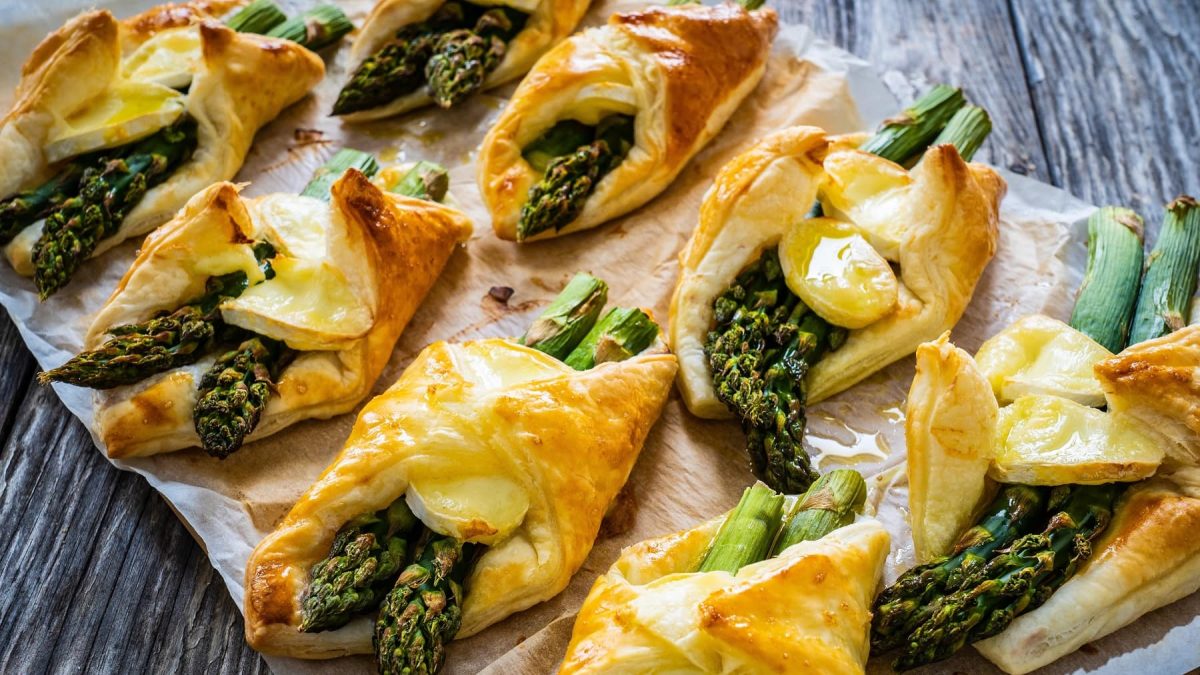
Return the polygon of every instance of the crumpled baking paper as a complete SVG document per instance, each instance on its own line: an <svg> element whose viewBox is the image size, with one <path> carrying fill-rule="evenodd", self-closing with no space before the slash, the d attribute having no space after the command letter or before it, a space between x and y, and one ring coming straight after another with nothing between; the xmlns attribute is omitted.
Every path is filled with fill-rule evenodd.
<svg viewBox="0 0 1200 675"><path fill-rule="evenodd" d="M588 270L609 281L611 301L651 308L662 321L677 274L677 255L695 226L700 199L720 167L740 150L774 129L808 123L838 133L869 129L900 107L871 66L819 39L805 26L784 26L779 34L765 79L718 136L655 202L599 229L523 247L495 239L475 185L475 149L514 87L479 96L454 111L426 110L369 125L350 126L326 115L350 67L348 45L326 51L328 75L314 94L292 107L261 132L237 180L250 182L247 195L298 191L331 153L344 146L373 152L385 163L431 158L451 168L453 198L475 221L476 233L466 248L456 253L401 339L375 391L382 391L427 343L518 334L576 270ZM751 478L737 424L694 419L674 395L650 436L625 489L616 500L590 556L564 593L451 646L446 672L551 672L564 652L576 610L596 577L632 542L692 526L731 507ZM243 604L243 567L252 549L341 448L355 417L351 413L332 420L301 423L219 462L196 450L112 463L142 475L167 499L204 547L239 607ZM1000 247L952 338L968 351L1024 313L1040 312L1067 318L1086 258L1084 221L1093 207L1053 187L1006 173L1010 188L1003 204ZM908 357L843 394L810 408L809 444L819 468L854 466L869 479L872 507L893 534L888 580L912 562L904 472L903 403L914 368ZM30 282L0 264L0 298L42 368L57 366L78 350L91 316L103 303L135 255L136 243L130 242L89 263L66 290L39 305ZM1195 644L1200 638L1200 599L1193 595L1049 667L1049 672L1125 672L1132 665L1155 672L1181 672L1195 664ZM0 9L0 91L11 91L25 57L40 38L89 2L49 0L34 4L10 3ZM320 662L267 657L276 673L371 672L367 656ZM57 384L56 391L72 412L91 428L91 392ZM938 669L972 672L994 670L969 648ZM594 5L584 24L599 25L613 10L635 6L623 0ZM121 18L152 5L148 0L121 0L107 4ZM340 2L360 27L370 2ZM515 289L507 304L493 299L487 291L496 286Z"/></svg>

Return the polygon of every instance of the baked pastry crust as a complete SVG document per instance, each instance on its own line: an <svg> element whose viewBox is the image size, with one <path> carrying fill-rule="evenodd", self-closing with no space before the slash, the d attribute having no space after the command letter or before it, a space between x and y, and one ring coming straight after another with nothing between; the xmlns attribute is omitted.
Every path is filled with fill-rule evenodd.
<svg viewBox="0 0 1200 675"><path fill-rule="evenodd" d="M1103 389L1112 415L1128 417L1142 429L1160 439L1168 457L1188 465L1200 465L1200 325L1193 324L1159 338L1139 343L1095 365L1093 370Z"/></svg>
<svg viewBox="0 0 1200 675"><path fill-rule="evenodd" d="M522 158L522 149L564 118L597 116L598 111L619 112L636 108L634 144L625 159L599 182L577 218L559 231L551 229L529 239L547 238L594 227L639 207L664 190L682 170L687 161L711 140L762 77L778 20L771 8L748 12L735 4L710 7L695 5L651 8L612 15L605 26L588 29L557 45L533 67L482 144L478 164L478 181L498 237L516 241L520 210L540 175Z"/></svg>
<svg viewBox="0 0 1200 675"><path fill-rule="evenodd" d="M1160 476L1132 486L1119 505L1113 522L1093 549L1094 553L1081 569L1037 609L1018 617L1004 632L974 645L983 655L1008 673L1019 674L1033 671L1137 620L1140 616L1200 590L1200 538L1195 534L1200 527L1200 470L1188 468L1167 476Z"/></svg>
<svg viewBox="0 0 1200 675"><path fill-rule="evenodd" d="M244 200L233 183L217 183L194 197L178 216L148 237L135 261L96 317L85 341L88 348L99 346L112 326L144 320L157 311L176 308L202 292L208 276L256 268L249 244L274 228L274 214L264 206L286 198L296 210L331 209L327 263L344 276L357 297L363 299L370 315L369 329L357 336L334 335L327 349L301 352L284 371L250 440L262 438L303 419L326 418L350 411L369 392L390 356L396 341L437 278L455 247L468 239L473 228L465 215L452 207L383 192L356 170L350 170L333 185L331 203L307 197L272 195ZM172 451L198 445L191 412L197 399L197 380L216 357L212 355L196 364L162 373L135 384L97 393L96 427L110 457L140 456Z"/></svg>
<svg viewBox="0 0 1200 675"><path fill-rule="evenodd" d="M525 26L509 43L504 56L496 68L485 77L481 90L488 90L520 77L549 49L572 32L588 9L591 0L531 0L525 1L473 0L473 4L484 6L506 6L530 13ZM352 48L352 62L357 65L384 46L403 26L427 20L446 0L379 0L373 8ZM353 122L368 121L397 115L429 104L432 100L423 86L385 105L344 115L342 119Z"/></svg>
<svg viewBox="0 0 1200 675"><path fill-rule="evenodd" d="M597 580L578 615L564 662L559 670L561 674L623 672L786 673L863 673L869 650L870 608L889 548L889 535L880 523L870 518L836 530L819 540L795 544L776 557L744 567L735 576L724 572L693 573L724 519L719 517L694 529L642 542L624 550L608 572Z"/></svg>
<svg viewBox="0 0 1200 675"><path fill-rule="evenodd" d="M506 339L488 339L457 344L438 342L422 351L395 384L364 407L343 450L270 535L259 544L246 566L246 639L261 652L307 658L325 658L371 651L372 620L361 617L340 630L318 633L299 633L300 608L312 565L326 554L339 527L355 516L384 508L404 494L418 515L440 508L433 503L414 504L414 494L459 489L455 501L471 514L451 533L422 516L427 525L468 541L493 540L464 584L467 590L459 638L469 636L513 613L552 597L565 587L591 549L606 509L623 485L669 393L677 365L673 354L643 353L624 361L605 363L587 371L576 371L554 358ZM496 489L470 489L481 479Z"/></svg>
<svg viewBox="0 0 1200 675"><path fill-rule="evenodd" d="M81 13L42 41L24 64L13 107L0 123L0 160L6 168L0 177L0 195L10 195L51 177L43 147L57 121L83 108L118 82L122 56L158 32L195 25L201 40L202 58L187 95L186 112L198 122L197 147L191 158L177 168L166 181L150 189L119 225L118 231L98 243L93 257L129 238L142 235L168 220L193 196L215 182L232 179L242 164L258 129L306 94L324 75L324 64L317 55L292 41L236 32L210 17L228 10L235 3L199 2L158 7L121 22L105 9ZM32 251L41 229L35 223L5 247L5 255L18 272L29 277L33 272Z"/></svg>
<svg viewBox="0 0 1200 675"><path fill-rule="evenodd" d="M765 248L776 246L789 226L803 219L820 193L834 185L849 198L854 174L867 171L888 177L896 186L863 201L861 219L855 203L845 205L850 220L864 229L868 240L884 257L899 262L900 297L892 312L864 328L851 331L844 345L823 357L810 371L808 401L816 402L844 390L937 337L958 322L997 246L999 204L1007 188L1003 179L989 166L964 162L952 145L931 147L911 173L884 159L854 149L861 136L830 137L815 127L796 127L775 132L724 166L702 202L698 226L680 256L681 274L670 305L671 343L680 360L679 387L690 412L704 418L729 418L728 410L716 397L703 345L713 322L712 303L745 267L757 259Z"/></svg>

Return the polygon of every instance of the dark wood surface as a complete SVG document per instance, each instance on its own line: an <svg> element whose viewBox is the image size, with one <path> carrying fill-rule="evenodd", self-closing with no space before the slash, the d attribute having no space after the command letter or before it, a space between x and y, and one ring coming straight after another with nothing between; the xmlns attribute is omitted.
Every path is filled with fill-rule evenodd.
<svg viewBox="0 0 1200 675"><path fill-rule="evenodd" d="M1200 74L1200 0L960 1L771 0L786 21L809 23L823 36L873 63L890 84L908 78L962 84L993 116L995 131L978 158L1056 184L1093 203L1125 203L1139 210L1154 230L1161 218L1161 205L1181 192L1200 193L1200 161L1194 147L1200 136L1200 98L1194 88ZM140 477L114 470L93 447L87 433L50 392L34 383L34 363L6 315L0 324L0 672L167 672L246 673L269 672L264 662L242 640L242 617L203 553L166 504Z"/></svg>

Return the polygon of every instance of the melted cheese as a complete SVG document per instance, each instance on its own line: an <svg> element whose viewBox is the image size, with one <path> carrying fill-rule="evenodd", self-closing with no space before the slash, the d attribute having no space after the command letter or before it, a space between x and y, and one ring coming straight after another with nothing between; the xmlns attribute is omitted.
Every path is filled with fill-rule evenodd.
<svg viewBox="0 0 1200 675"><path fill-rule="evenodd" d="M1116 420L1108 414L1062 397L1042 395L1030 395L1017 399L1013 404L1001 409L997 431L996 456L989 475L1001 482L1039 485L1098 484L1116 481L1136 481L1154 474L1165 455L1157 443L1134 425Z"/></svg>
<svg viewBox="0 0 1200 675"><path fill-rule="evenodd" d="M820 191L820 199L827 214L842 216L856 225L875 249L888 260L896 261L907 228L905 224L923 222L922 214L913 213L909 192L914 178L901 166L872 154L856 150L844 150L830 153L822 164L827 175Z"/></svg>
<svg viewBox="0 0 1200 675"><path fill-rule="evenodd" d="M889 313L898 300L899 285L895 275L887 261L851 225L827 218L813 218L794 224L784 235L779 247L781 265L789 288L822 318L836 325L852 329L865 327Z"/></svg>
<svg viewBox="0 0 1200 675"><path fill-rule="evenodd" d="M159 32L141 45L121 63L121 73L124 79L153 83L180 90L189 86L202 61L202 47L199 32L196 25Z"/></svg>
<svg viewBox="0 0 1200 675"><path fill-rule="evenodd" d="M604 117L613 114L636 115L638 108L636 94L632 86L626 83L612 82L599 82L583 87L576 96L570 108L570 117L588 125L597 125Z"/></svg>
<svg viewBox="0 0 1200 675"><path fill-rule="evenodd" d="M1098 407L1105 405L1104 393L1093 373L1093 365L1114 355L1101 345L1063 322L1041 315L1031 315L1022 318L985 342L978 351L975 358L982 372L988 379L998 400L1004 404L1026 395L1043 394L1063 397L1087 406Z"/></svg>
<svg viewBox="0 0 1200 675"><path fill-rule="evenodd" d="M439 533L452 536L462 540L491 545L508 538L523 523L530 504L525 488L500 474L470 476L415 479L406 490L406 499L415 514L423 523Z"/></svg>
<svg viewBox="0 0 1200 675"><path fill-rule="evenodd" d="M144 82L125 81L119 83L84 108L59 121L50 132L45 150L48 161L53 162L92 151L120 146L147 136L171 124L184 114L186 106L185 96L170 88Z"/></svg>

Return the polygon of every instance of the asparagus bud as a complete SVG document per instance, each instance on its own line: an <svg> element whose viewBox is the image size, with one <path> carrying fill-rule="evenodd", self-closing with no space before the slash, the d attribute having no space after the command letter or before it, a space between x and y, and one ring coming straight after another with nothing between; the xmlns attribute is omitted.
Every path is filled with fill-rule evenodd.
<svg viewBox="0 0 1200 675"><path fill-rule="evenodd" d="M297 43L311 50L316 51L336 42L352 30L353 26L342 10L335 5L325 4L306 11L275 26L265 34L269 37L284 38Z"/></svg>
<svg viewBox="0 0 1200 675"><path fill-rule="evenodd" d="M924 151L947 125L957 111L967 103L961 89L939 84L917 100L899 116L885 120L880 129L862 145L861 149L902 165L910 166L918 161Z"/></svg>
<svg viewBox="0 0 1200 675"><path fill-rule="evenodd" d="M268 401L278 374L296 354L282 342L259 336L253 336L241 343L237 348L222 355L201 379L198 399L193 411L194 424L204 450L213 456L224 459L240 448L246 436L254 430Z"/></svg>
<svg viewBox="0 0 1200 675"><path fill-rule="evenodd" d="M1187 325L1192 300L1197 284L1197 276L1200 271L1200 205L1193 197L1181 196L1166 206L1167 212L1157 241L1146 263L1146 268L1128 342L1134 344L1165 335Z"/></svg>
<svg viewBox="0 0 1200 675"><path fill-rule="evenodd" d="M420 524L402 497L383 510L355 518L339 529L328 555L312 568L310 584L302 603L300 630L306 632L333 630L346 624L356 614L377 608L400 573L405 561L408 543L406 539Z"/></svg>
<svg viewBox="0 0 1200 675"><path fill-rule="evenodd" d="M949 144L954 145L963 159L969 161L991 132L992 126L989 114L983 108L972 105L968 105L958 110L931 145Z"/></svg>
<svg viewBox="0 0 1200 675"><path fill-rule="evenodd" d="M236 31L246 33L265 34L280 24L286 21L287 17L277 4L271 0L254 0L242 8L226 21L226 25Z"/></svg>
<svg viewBox="0 0 1200 675"><path fill-rule="evenodd" d="M475 563L476 546L426 531L413 563L403 571L381 606L374 630L374 644L380 675L396 675L411 673L437 673L445 660L445 645L453 639L461 624L462 582Z"/></svg>
<svg viewBox="0 0 1200 675"><path fill-rule="evenodd" d="M313 177L301 192L301 195L319 198L328 201L331 197L331 187L349 168L356 168L368 177L374 176L379 170L379 165L372 155L354 149L344 148L335 153L324 165L315 171Z"/></svg>
<svg viewBox="0 0 1200 675"><path fill-rule="evenodd" d="M1088 262L1070 322L1071 326L1087 335L1112 352L1119 352L1124 348L1134 310L1142 268L1143 253L1142 242L1143 223L1141 218L1131 210L1119 207L1102 207L1089 218Z"/></svg>
<svg viewBox="0 0 1200 675"><path fill-rule="evenodd" d="M829 533L852 522L865 503L866 495L866 483L857 471L846 469L836 469L818 478L796 504L793 514L781 533L773 551L777 555L796 543L817 540Z"/></svg>
<svg viewBox="0 0 1200 675"><path fill-rule="evenodd" d="M565 359L594 326L607 300L608 284L586 273L578 273L563 290L531 325L522 339L522 344L541 351L561 360Z"/></svg>
<svg viewBox="0 0 1200 675"><path fill-rule="evenodd" d="M7 244L28 226L45 217L59 207L72 195L77 193L79 184L87 166L95 161L95 157L82 157L71 161L54 178L31 190L21 192L0 202L0 245Z"/></svg>
<svg viewBox="0 0 1200 675"><path fill-rule="evenodd" d="M612 361L620 361L630 358L646 349L658 335L659 327L645 312L637 308L624 308L618 307L610 310L591 330L563 361L577 370L587 370L599 364Z"/></svg>
<svg viewBox="0 0 1200 675"><path fill-rule="evenodd" d="M746 489L739 503L724 521L699 567L698 572L726 571L733 574L746 565L763 560L768 554L771 544L780 528L785 498L765 485L760 483Z"/></svg>
<svg viewBox="0 0 1200 675"><path fill-rule="evenodd" d="M442 108L449 108L481 88L487 75L499 65L507 50L507 41L518 29L514 20L520 16L504 8L495 8L485 11L472 29L460 29L447 32L439 36L425 70L426 77L433 100Z"/></svg>

